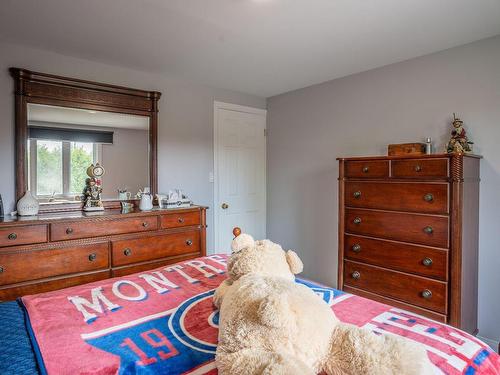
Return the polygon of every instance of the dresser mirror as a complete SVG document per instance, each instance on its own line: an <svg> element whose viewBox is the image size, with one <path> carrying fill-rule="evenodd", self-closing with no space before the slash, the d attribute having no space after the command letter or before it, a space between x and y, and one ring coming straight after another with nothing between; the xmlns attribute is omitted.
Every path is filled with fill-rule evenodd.
<svg viewBox="0 0 500 375"><path fill-rule="evenodd" d="M102 199L106 208L118 208L121 201L135 199L138 191L148 187L154 195L157 191L157 122L160 93L133 89L34 72L11 67L10 71L15 83L16 125L16 193L18 200L28 190L40 201L40 212L82 210L82 196L89 166L98 164L106 170L100 179L102 190Z"/></svg>

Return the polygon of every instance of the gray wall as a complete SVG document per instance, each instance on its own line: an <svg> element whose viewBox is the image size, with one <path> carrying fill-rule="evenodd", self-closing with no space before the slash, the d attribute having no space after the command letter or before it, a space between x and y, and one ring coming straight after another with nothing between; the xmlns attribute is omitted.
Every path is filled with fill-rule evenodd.
<svg viewBox="0 0 500 375"><path fill-rule="evenodd" d="M227 90L212 88L192 83L172 77L152 74L71 57L17 45L0 42L0 163L2 175L0 182L0 193L3 197L7 213L14 208L14 110L13 83L7 69L12 66L61 75L162 92L160 103L158 151L159 161L159 190L165 192L172 188L182 188L196 203L213 206L213 184L208 182L209 172L213 170L213 101L215 100L261 108L265 108L267 101L263 98ZM208 249L213 250L213 210L208 210Z"/></svg>
<svg viewBox="0 0 500 375"><path fill-rule="evenodd" d="M440 151L449 135L452 112L457 112L463 119L470 136L475 143L475 151L484 156L481 165L479 319L480 335L497 340L500 336L500 289L500 252L499 241L500 211L500 36L464 46L343 78L273 97L268 99L268 230L268 237L298 251L305 264L305 275L331 285L336 285L337 259L337 187L338 165L335 158L340 156L385 155L387 144L420 141L429 136L435 140Z"/></svg>
<svg viewBox="0 0 500 375"><path fill-rule="evenodd" d="M118 199L118 194L117 190L125 188L134 196L138 190L150 185L149 180L149 132L145 130L114 128L107 128L114 132L113 144L102 144L102 154L99 161L104 167L106 172L103 178L103 199Z"/></svg>

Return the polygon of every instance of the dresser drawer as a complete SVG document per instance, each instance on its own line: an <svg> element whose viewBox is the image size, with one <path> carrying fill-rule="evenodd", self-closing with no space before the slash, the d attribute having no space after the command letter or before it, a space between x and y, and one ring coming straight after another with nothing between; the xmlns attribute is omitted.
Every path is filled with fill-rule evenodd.
<svg viewBox="0 0 500 375"><path fill-rule="evenodd" d="M118 219L73 222L63 223L56 223L50 225L51 241L57 241L92 237L107 236L119 234L157 230L158 228L157 216L149 216L147 217L141 217Z"/></svg>
<svg viewBox="0 0 500 375"><path fill-rule="evenodd" d="M21 245L47 242L47 225L31 225L27 226L16 226L8 227L0 229L0 247Z"/></svg>
<svg viewBox="0 0 500 375"><path fill-rule="evenodd" d="M447 281L448 259L448 251L434 248L407 244L398 242L384 240L372 239L364 237L351 235L345 235L344 247L344 256L348 259L392 269Z"/></svg>
<svg viewBox="0 0 500 375"><path fill-rule="evenodd" d="M345 260L344 265L344 283L349 286L361 289L413 304L428 309L445 314L447 313L447 283L385 269L360 263Z"/></svg>
<svg viewBox="0 0 500 375"><path fill-rule="evenodd" d="M449 230L449 218L445 216L436 216L406 213L401 213L360 209L346 209L345 224L346 231L350 234L358 234L415 243L444 248L448 248Z"/></svg>
<svg viewBox="0 0 500 375"><path fill-rule="evenodd" d="M195 257L191 254L185 255L175 256L167 258L163 258L162 260L158 260L123 266L112 269L112 277L122 277L130 274L147 271L153 270L157 268L164 267L169 265L187 260L191 260Z"/></svg>
<svg viewBox="0 0 500 375"><path fill-rule="evenodd" d="M346 206L366 208L372 208L388 210L405 211L428 213L444 214L448 213L449 202L448 197L448 183L406 183L384 182L351 182L345 182L345 202Z"/></svg>
<svg viewBox="0 0 500 375"><path fill-rule="evenodd" d="M189 231L181 233L169 234L158 236L153 236L144 238L112 241L112 266L120 266L140 262L154 260L176 255L200 252L200 231Z"/></svg>
<svg viewBox="0 0 500 375"><path fill-rule="evenodd" d="M97 244L64 247L60 248L25 252L21 253L0 253L0 285L8 284L74 273L90 271L107 268L109 264L108 259L108 242L95 243Z"/></svg>
<svg viewBox="0 0 500 375"><path fill-rule="evenodd" d="M391 174L393 178L403 178L426 179L438 178L446 179L449 175L448 159L442 158L444 159L422 159L400 160L391 160Z"/></svg>
<svg viewBox="0 0 500 375"><path fill-rule="evenodd" d="M85 284L106 279L111 277L109 270L103 270L94 272L58 278L41 282L25 283L11 287L7 286L0 286L0 302L4 301L13 300L21 296L43 293L55 290L71 287L77 285Z"/></svg>
<svg viewBox="0 0 500 375"><path fill-rule="evenodd" d="M200 211L194 212L186 212L174 213L161 216L161 228L172 228L185 226L198 225L201 223L200 216Z"/></svg>
<svg viewBox="0 0 500 375"><path fill-rule="evenodd" d="M349 178L381 178L389 176L389 161L370 160L372 161L345 161L345 176Z"/></svg>

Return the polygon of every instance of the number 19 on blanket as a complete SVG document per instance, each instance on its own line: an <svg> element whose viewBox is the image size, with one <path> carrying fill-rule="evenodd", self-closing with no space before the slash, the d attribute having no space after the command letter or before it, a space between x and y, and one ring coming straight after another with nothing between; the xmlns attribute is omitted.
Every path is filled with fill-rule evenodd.
<svg viewBox="0 0 500 375"><path fill-rule="evenodd" d="M136 364L140 366L146 366L157 362L158 358L162 361L178 354L178 352L167 338L166 336L156 329L151 329L140 334L141 340L137 343L127 336L120 345L121 347L130 349L138 358ZM150 357L143 351L139 345L149 345L151 348L158 349L156 352L159 357Z"/></svg>

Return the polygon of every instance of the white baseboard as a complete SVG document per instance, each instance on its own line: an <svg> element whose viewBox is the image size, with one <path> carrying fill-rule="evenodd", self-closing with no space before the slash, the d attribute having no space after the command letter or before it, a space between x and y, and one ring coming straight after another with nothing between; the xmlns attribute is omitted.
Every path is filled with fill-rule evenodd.
<svg viewBox="0 0 500 375"><path fill-rule="evenodd" d="M480 336L477 336L477 338L489 345L496 353L499 347L499 341L498 341L484 337Z"/></svg>

